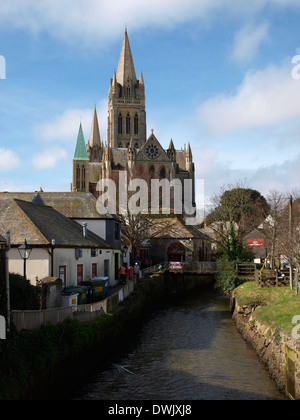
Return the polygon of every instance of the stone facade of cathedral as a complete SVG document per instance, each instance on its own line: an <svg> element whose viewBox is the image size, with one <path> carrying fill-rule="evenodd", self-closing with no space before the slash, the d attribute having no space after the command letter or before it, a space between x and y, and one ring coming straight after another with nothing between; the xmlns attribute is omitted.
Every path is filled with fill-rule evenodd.
<svg viewBox="0 0 300 420"><path fill-rule="evenodd" d="M105 143L101 140L96 108L95 107L89 141L86 146L81 125L79 130L76 148L73 161L72 191L85 192L91 192L97 197L96 185L100 179L112 179L118 183L119 171L127 171L132 177L145 179L150 186L151 179L166 179L170 181L174 179L180 179L184 191L184 180L189 179L192 183L193 204L195 202L194 189L194 164L190 144L176 151L172 139L167 149L163 148L152 131L148 139L147 134L145 103L145 87L142 72L138 81L136 74L127 32L125 32L117 72L114 72L113 77L110 81L108 100L108 112L107 139Z"/></svg>
<svg viewBox="0 0 300 420"><path fill-rule="evenodd" d="M176 149L171 138L168 149L163 148L152 129L148 139L147 134L145 103L145 86L142 72L138 81L136 74L127 32L125 29L124 37L117 72L114 71L109 87L107 137L105 142L101 139L96 108L95 106L90 137L86 145L81 124L79 130L73 162L71 191L84 192L90 192L96 197L100 196L97 187L99 180L113 180L118 186L120 174L126 173L128 182L134 178L146 180L150 201L151 189L151 180L163 180L180 182L181 186L176 196L173 190L173 194L170 198L170 212L172 219L168 221L163 232L158 235L153 235L139 251L137 256L142 260L152 259L153 263L164 261L178 261L205 260L209 259L209 246L204 236L199 230L185 225L185 184L189 185L189 204L195 207L195 171L191 147L184 145L180 149ZM181 203L182 213L177 216L175 199ZM160 190L160 199L162 204L162 190ZM164 207L159 204L160 210ZM172 223L172 228L167 224Z"/></svg>

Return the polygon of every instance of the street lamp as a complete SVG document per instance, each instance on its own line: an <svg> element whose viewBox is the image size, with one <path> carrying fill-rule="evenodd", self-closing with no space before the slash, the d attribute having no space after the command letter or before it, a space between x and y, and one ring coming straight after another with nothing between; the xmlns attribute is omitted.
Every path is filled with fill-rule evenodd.
<svg viewBox="0 0 300 420"><path fill-rule="evenodd" d="M32 249L27 243L26 238L23 245L19 246L18 249L19 253L24 262L24 280L26 280L26 262L29 257L31 253Z"/></svg>
<svg viewBox="0 0 300 420"><path fill-rule="evenodd" d="M120 249L122 250L123 258L123 259L126 258L127 252L128 252L128 248L127 245L125 245Z"/></svg>

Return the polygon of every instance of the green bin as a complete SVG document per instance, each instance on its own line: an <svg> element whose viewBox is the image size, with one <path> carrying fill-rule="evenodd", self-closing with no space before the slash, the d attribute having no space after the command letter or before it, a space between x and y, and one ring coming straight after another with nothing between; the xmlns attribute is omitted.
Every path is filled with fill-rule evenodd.
<svg viewBox="0 0 300 420"><path fill-rule="evenodd" d="M106 281L104 280L92 280L94 281L89 280L83 282L83 285L92 288L93 300L94 301L98 301L104 298L106 294L106 290L105 285L106 287Z"/></svg>
<svg viewBox="0 0 300 420"><path fill-rule="evenodd" d="M66 288L65 287L64 292L78 294L78 305L88 304L88 287L86 286L70 286Z"/></svg>

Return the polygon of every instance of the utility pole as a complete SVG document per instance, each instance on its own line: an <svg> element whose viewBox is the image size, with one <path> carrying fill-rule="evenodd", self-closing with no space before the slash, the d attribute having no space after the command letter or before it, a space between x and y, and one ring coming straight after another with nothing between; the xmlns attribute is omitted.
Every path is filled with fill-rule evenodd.
<svg viewBox="0 0 300 420"><path fill-rule="evenodd" d="M289 240L291 249L293 246L292 236L293 232L293 199L292 195L290 195L289 202ZM290 264L290 288L293 289L293 269L292 258L290 258L291 260L289 266ZM295 281L296 295L298 292L298 276L295 276ZM293 250L292 248L291 250L291 254L293 255Z"/></svg>
<svg viewBox="0 0 300 420"><path fill-rule="evenodd" d="M7 313L7 333L11 332L10 331L10 324L11 326L10 318L11 314L10 313L10 294L9 275L9 266L8 262L9 258L8 255L10 248L10 232L8 231L6 235L6 243L7 241L6 250L5 261L6 281L6 297L7 301L6 305Z"/></svg>

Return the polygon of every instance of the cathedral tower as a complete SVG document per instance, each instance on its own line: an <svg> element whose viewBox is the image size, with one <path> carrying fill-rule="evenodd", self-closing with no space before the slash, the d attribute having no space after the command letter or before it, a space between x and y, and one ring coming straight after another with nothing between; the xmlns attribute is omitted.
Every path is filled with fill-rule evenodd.
<svg viewBox="0 0 300 420"><path fill-rule="evenodd" d="M110 82L108 102L108 128L107 139L109 147L118 148L127 148L130 144L132 138L134 146L137 149L141 148L146 142L146 123L145 100L145 90L142 72L139 80L137 80L129 41L126 29L123 42L117 72L114 71L114 75Z"/></svg>

